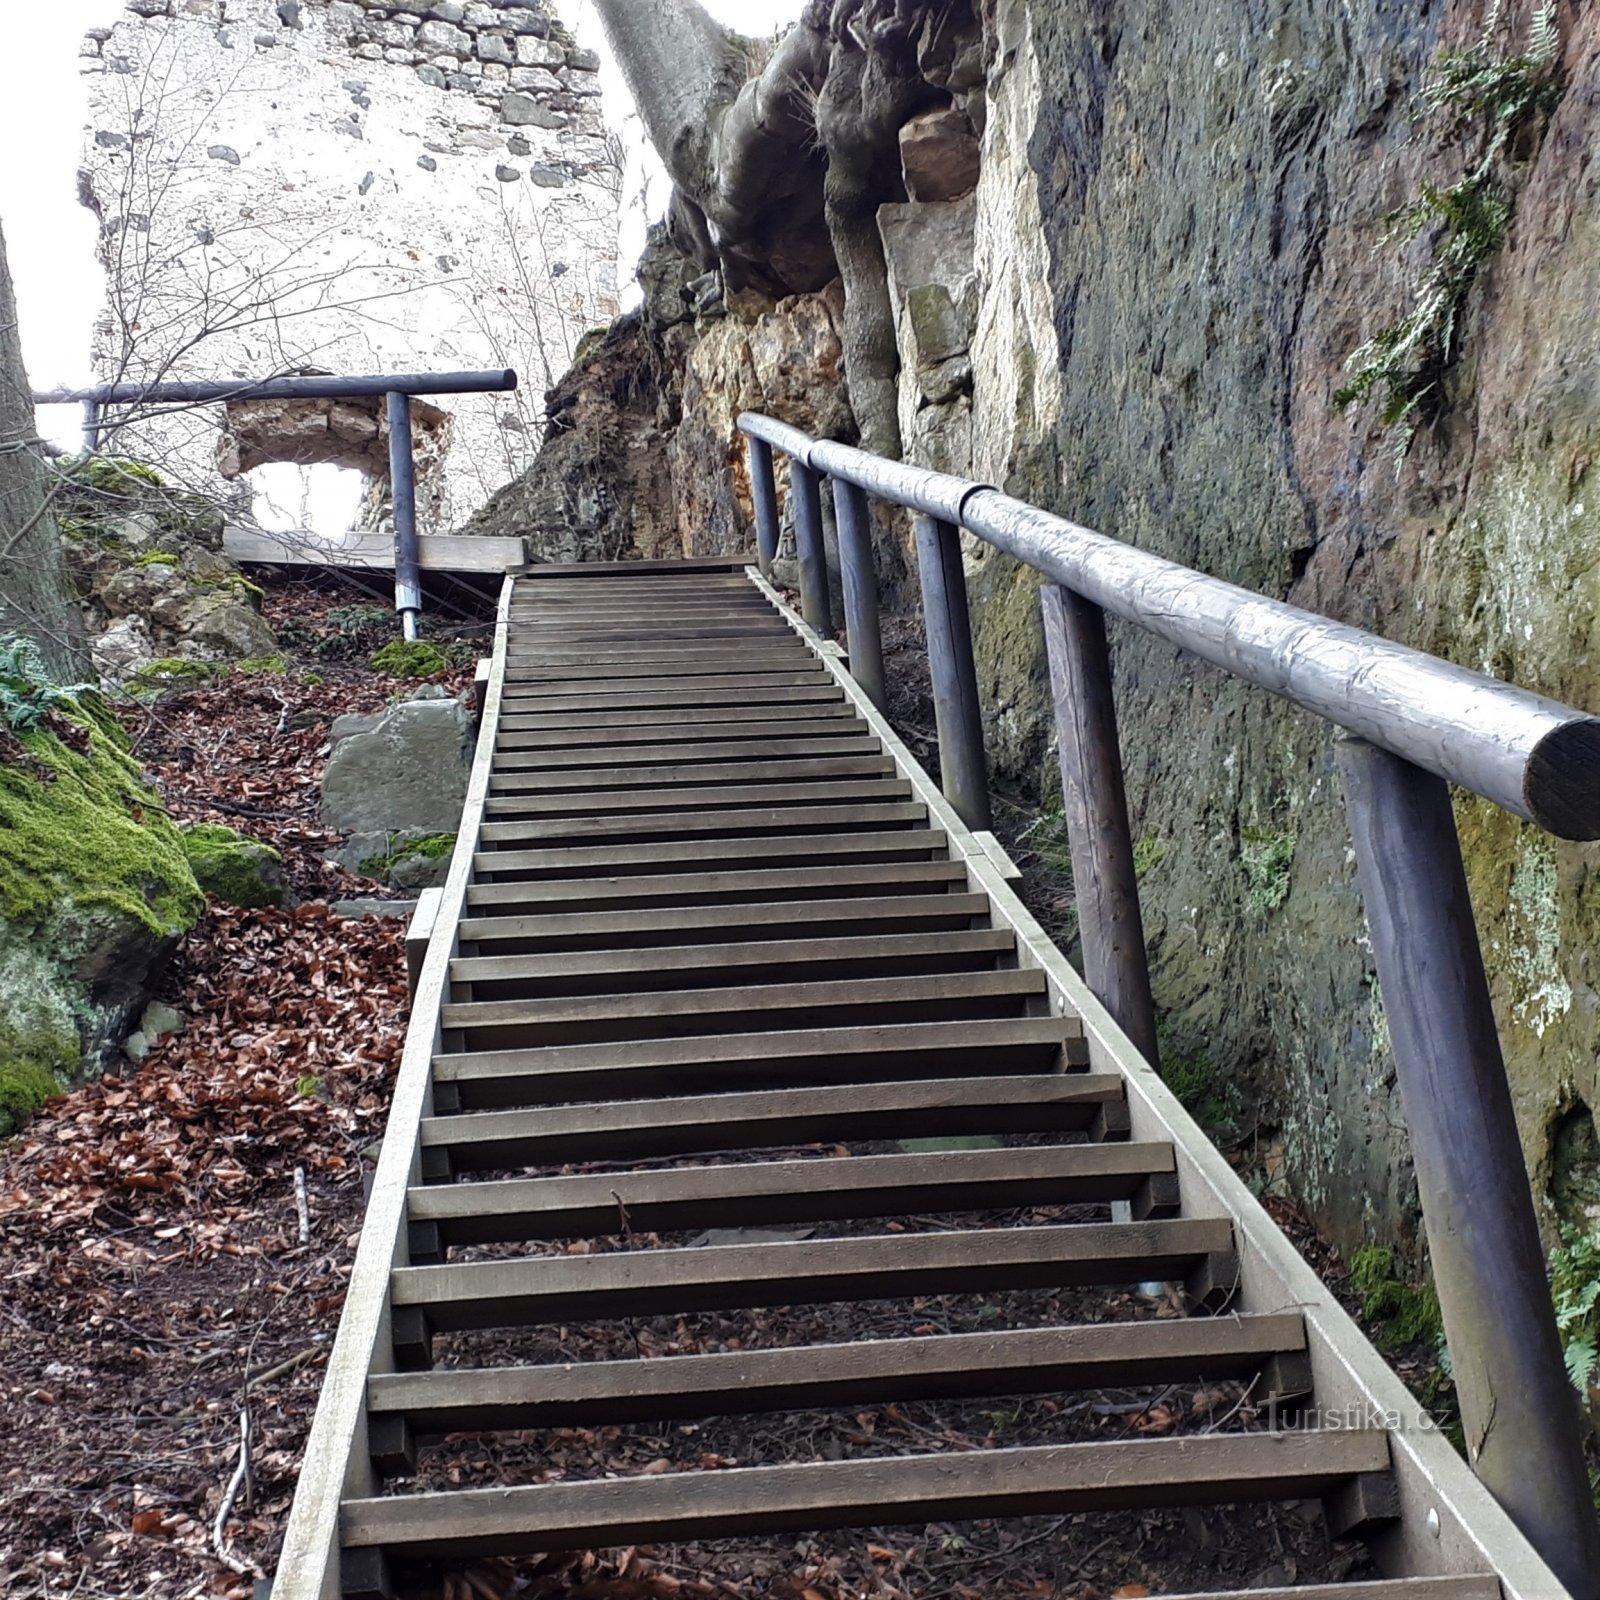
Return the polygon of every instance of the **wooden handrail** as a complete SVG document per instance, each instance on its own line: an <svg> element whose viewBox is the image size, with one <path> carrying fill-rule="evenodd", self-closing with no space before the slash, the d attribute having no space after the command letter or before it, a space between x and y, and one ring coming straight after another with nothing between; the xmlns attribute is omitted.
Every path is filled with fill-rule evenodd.
<svg viewBox="0 0 1600 1600"><path fill-rule="evenodd" d="M880 499L950 521L1112 613L1238 677L1283 698L1566 839L1600 839L1600 718L1373 634L1202 574L972 482L890 461L747 412L738 419L742 431L794 456L811 469L856 485Z"/></svg>
<svg viewBox="0 0 1600 1600"><path fill-rule="evenodd" d="M1452 782L1565 839L1600 839L1600 719L1561 703L1179 565L968 480L899 463L745 412L754 493L774 550L776 519L771 450L784 450L807 503L796 510L807 621L826 611L827 579L815 576L819 476L914 511L945 797L971 829L988 826L982 721L958 542L961 527L1053 580L1041 593L1086 983L1130 1041L1157 1067L1156 1018L1142 928L1103 613L1111 613L1345 730L1338 755L1359 873L1472 1465L1533 1545L1576 1594L1600 1571L1600 1533L1543 1264L1543 1254L1447 786ZM840 539L845 591L855 596L847 639L853 656L864 641L871 673L877 632L869 541ZM862 514L836 486L851 523Z"/></svg>

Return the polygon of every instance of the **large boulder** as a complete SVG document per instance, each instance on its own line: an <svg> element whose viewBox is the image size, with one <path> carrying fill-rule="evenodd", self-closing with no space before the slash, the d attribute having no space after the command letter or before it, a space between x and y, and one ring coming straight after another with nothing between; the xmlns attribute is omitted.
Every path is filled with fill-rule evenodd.
<svg viewBox="0 0 1600 1600"><path fill-rule="evenodd" d="M340 718L331 731L334 742L324 772L321 816L329 828L349 834L418 836L454 833L465 801L475 739L473 721L467 709L456 699L419 698L405 701L378 718Z"/></svg>
<svg viewBox="0 0 1600 1600"><path fill-rule="evenodd" d="M0 1134L11 1130L52 1091L106 1066L141 1012L180 935L196 920L203 903L176 830L143 782L120 731L103 715L54 715L43 725L17 732L0 723L5 758L0 763Z"/></svg>

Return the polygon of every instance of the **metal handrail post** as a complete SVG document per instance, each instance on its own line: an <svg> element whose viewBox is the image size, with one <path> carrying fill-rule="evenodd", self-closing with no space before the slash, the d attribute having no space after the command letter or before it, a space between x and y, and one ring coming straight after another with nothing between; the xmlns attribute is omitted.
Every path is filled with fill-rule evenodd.
<svg viewBox="0 0 1600 1600"><path fill-rule="evenodd" d="M949 523L919 512L914 520L929 662L934 696L942 790L964 822L975 831L987 830L991 823L981 711L958 529Z"/></svg>
<svg viewBox="0 0 1600 1600"><path fill-rule="evenodd" d="M1567 1376L1545 1275L1543 1253L1446 781L1365 741L1345 738L1337 754L1439 1299L1461 1406L1468 1459L1497 1500L1575 1597L1600 1596L1600 1535L1580 1437L1578 1399Z"/></svg>
<svg viewBox="0 0 1600 1600"><path fill-rule="evenodd" d="M807 624L825 638L832 638L833 624L818 474L797 457L790 457L790 477L800 574L802 613Z"/></svg>
<svg viewBox="0 0 1600 1600"><path fill-rule="evenodd" d="M386 396L389 433L389 455L395 531L395 608L401 616L403 635L407 640L416 640L422 600L416 513L415 473L410 396L404 393L390 390Z"/></svg>
<svg viewBox="0 0 1600 1600"><path fill-rule="evenodd" d="M866 494L854 484L835 479L832 483L846 621L848 659L851 672L878 711L887 713L888 704L881 641L877 583L871 536L871 512Z"/></svg>
<svg viewBox="0 0 1600 1600"><path fill-rule="evenodd" d="M772 448L766 441L749 436L747 440L748 465L757 535L758 560L762 576L770 580L779 545L780 526Z"/></svg>

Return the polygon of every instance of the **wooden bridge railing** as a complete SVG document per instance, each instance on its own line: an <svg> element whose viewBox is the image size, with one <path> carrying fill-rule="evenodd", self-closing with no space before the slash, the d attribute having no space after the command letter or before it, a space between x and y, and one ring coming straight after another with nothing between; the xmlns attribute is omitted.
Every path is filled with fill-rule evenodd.
<svg viewBox="0 0 1600 1600"><path fill-rule="evenodd" d="M747 437L761 564L769 572L779 544L773 449L788 456L804 619L824 635L833 631L819 484L832 479L851 670L881 710L885 699L867 504L869 495L913 511L944 791L970 828L990 825L981 711L960 549L961 528L1046 576L1042 597L1086 981L1132 1041L1157 1065L1156 1029L1124 789L1104 617L1107 611L1342 728L1338 759L1471 1464L1549 1565L1575 1593L1600 1567L1600 1534L1583 1455L1578 1402L1566 1374L1448 788L1452 782L1565 839L1600 839L1600 719L1554 701L1170 562L970 481L887 460L748 412L739 421Z"/></svg>

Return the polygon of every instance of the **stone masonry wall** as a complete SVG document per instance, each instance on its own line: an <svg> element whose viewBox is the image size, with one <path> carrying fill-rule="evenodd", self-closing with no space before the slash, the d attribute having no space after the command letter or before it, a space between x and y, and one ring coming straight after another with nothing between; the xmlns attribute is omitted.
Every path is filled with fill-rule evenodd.
<svg viewBox="0 0 1600 1600"><path fill-rule="evenodd" d="M100 374L121 380L221 379L302 371L369 372L516 367L523 382L519 394L441 398L454 420L428 532L455 528L537 452L544 391L570 363L583 330L616 314L616 236L620 167L600 114L598 63L545 4L442 0L129 0L125 20L90 33L82 47L91 119L79 195L99 215L111 291L95 349ZM222 416L214 407L145 424L114 448L134 449L199 487L216 488ZM318 460L314 428L299 427L284 459Z"/></svg>

